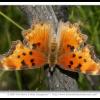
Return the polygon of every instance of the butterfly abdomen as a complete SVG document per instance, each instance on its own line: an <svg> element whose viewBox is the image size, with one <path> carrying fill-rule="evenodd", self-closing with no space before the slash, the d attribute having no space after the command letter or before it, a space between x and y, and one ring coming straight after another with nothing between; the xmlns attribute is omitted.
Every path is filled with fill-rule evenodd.
<svg viewBox="0 0 100 100"><path fill-rule="evenodd" d="M57 54L57 45L55 37L51 43L50 51L49 58L49 65L52 66L56 64Z"/></svg>

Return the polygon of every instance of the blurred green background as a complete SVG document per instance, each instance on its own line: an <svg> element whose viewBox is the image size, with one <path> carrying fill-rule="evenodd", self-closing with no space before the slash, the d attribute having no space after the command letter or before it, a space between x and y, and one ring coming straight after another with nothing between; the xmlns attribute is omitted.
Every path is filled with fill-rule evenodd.
<svg viewBox="0 0 100 100"><path fill-rule="evenodd" d="M68 6L68 9L66 9L68 13L68 20L72 22L79 22L81 27L82 32L88 35L88 43L94 46L97 56L100 57L100 7L98 6ZM0 90L48 90L45 84L44 70L42 69L34 70L16 71L10 72L12 71L0 71ZM0 54L2 54L8 51L11 45L11 42L14 41L19 40L23 40L23 39L21 35L21 29L17 27L9 21L2 16L0 15ZM28 21L26 17L25 19L23 12L21 12L21 10L15 6L0 6L0 11L7 15L8 16L13 20L19 24L19 25L25 29L29 28L27 26ZM98 80L98 83L94 82L96 84L94 88L93 85L88 79L87 76L83 75L80 74L77 82L80 90L99 90L100 88L100 84L99 86L100 80L99 76L95 78Z"/></svg>

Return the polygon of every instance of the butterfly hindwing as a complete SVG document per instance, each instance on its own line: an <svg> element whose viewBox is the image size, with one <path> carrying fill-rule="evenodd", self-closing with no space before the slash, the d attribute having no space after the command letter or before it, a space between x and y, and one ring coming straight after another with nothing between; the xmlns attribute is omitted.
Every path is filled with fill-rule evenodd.
<svg viewBox="0 0 100 100"><path fill-rule="evenodd" d="M96 75L100 74L100 62L96 62L95 59L92 58L89 48L87 46L85 47L81 50L72 52L68 54L63 54L63 55L59 57L58 63L62 69L63 68L65 70L69 70L77 72L79 72L87 74Z"/></svg>
<svg viewBox="0 0 100 100"><path fill-rule="evenodd" d="M28 69L41 68L46 62L46 58L44 54L39 51L35 50L33 50L23 45L20 41L16 41L16 44L15 42L11 51L9 51L9 53L3 56L0 62L1 68L2 70L2 68L6 70L15 70Z"/></svg>

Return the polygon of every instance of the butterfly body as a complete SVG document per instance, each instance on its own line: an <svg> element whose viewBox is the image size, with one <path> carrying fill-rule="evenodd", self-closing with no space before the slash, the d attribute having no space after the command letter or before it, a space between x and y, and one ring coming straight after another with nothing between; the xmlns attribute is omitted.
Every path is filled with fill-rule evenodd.
<svg viewBox="0 0 100 100"><path fill-rule="evenodd" d="M53 36L50 44L50 49L48 59L48 63L50 67L54 67L57 62L57 43L55 35L54 38Z"/></svg>
<svg viewBox="0 0 100 100"><path fill-rule="evenodd" d="M14 45L14 49L6 55L3 56L1 60L0 58L0 69L9 70L13 69L14 70L29 69L40 68L44 66L45 64L49 64L49 67L53 68L54 67L57 65L62 69L64 70L68 70L76 72L80 72L86 74L96 75L100 74L100 63L99 59L98 61L92 57L91 50L88 45L85 45L86 39L87 41L87 36L81 33L81 32L79 29L79 28L78 24L72 24L68 22L66 23L60 22L58 28L57 35L53 34L54 33L52 25L48 23L37 23L33 25L30 29L23 32L24 41L23 43L19 41Z"/></svg>

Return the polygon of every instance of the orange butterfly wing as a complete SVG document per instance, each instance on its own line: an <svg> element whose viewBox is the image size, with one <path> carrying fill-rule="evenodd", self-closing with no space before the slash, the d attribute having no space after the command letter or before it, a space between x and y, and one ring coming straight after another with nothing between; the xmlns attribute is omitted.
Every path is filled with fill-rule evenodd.
<svg viewBox="0 0 100 100"><path fill-rule="evenodd" d="M15 43L12 49L12 51L10 51L8 55L6 55L2 58L0 63L1 65L1 69L4 68L2 69L8 70L12 70L10 69L14 70L27 69L41 68L46 62L46 57L41 52L34 50L32 50L25 46L19 41L16 41L16 45Z"/></svg>
<svg viewBox="0 0 100 100"><path fill-rule="evenodd" d="M42 52L47 54L47 52L49 49L49 44L52 34L51 28L51 24L47 23L37 23L34 25L32 25L31 29L27 30L23 32L23 37L24 35L25 40L24 40L27 45L32 49L36 49L41 51Z"/></svg>
<svg viewBox="0 0 100 100"><path fill-rule="evenodd" d="M68 23L66 24L67 23L62 23L61 28L60 26L61 31L60 29L60 36L62 36L58 38L60 38L59 49L58 64L62 69L67 70L79 72L87 74L97 75L100 74L100 61L97 61L96 63L95 59L92 58L91 52L89 46L87 46L80 48L81 43L84 43L84 40L87 40L81 36L84 36L80 34L82 33L79 33L75 30L77 30L76 26L75 26L71 24L71 27ZM73 47L73 48L70 47L74 46Z"/></svg>
<svg viewBox="0 0 100 100"><path fill-rule="evenodd" d="M61 68L65 70L75 71L76 73L76 71L79 72L87 74L97 75L100 74L100 62L96 62L92 57L89 49L87 46L85 47L81 50L72 52L68 54L67 53L62 55L62 56L59 57L58 62L58 66L59 64Z"/></svg>
<svg viewBox="0 0 100 100"><path fill-rule="evenodd" d="M64 54L62 53L68 52L66 53L73 51L75 49L79 48L79 46L83 45L86 40L87 40L87 36L80 33L82 32L79 30L79 27L77 23L73 24L72 24L69 22L66 23L60 22L58 29L58 41L59 49L60 53L59 51L60 54L58 55Z"/></svg>
<svg viewBox="0 0 100 100"><path fill-rule="evenodd" d="M35 24L29 29L23 32L24 39L24 43L23 45L20 41L16 41L18 42L14 45L14 50L11 51L13 52L7 55L9 56L4 56L2 60L1 58L0 64L1 66L1 70L3 66L4 69L13 69L18 70L27 68L28 69L34 68L38 68L42 67L46 62L47 64L47 59L46 57L48 56L49 44L51 37L51 24L47 23L37 23Z"/></svg>

